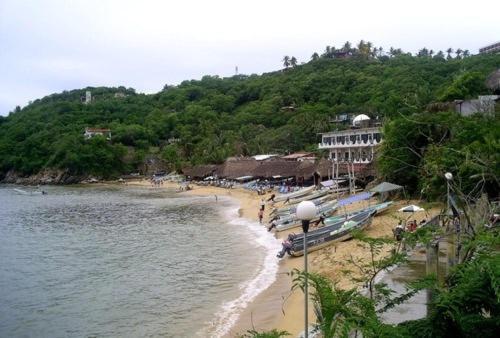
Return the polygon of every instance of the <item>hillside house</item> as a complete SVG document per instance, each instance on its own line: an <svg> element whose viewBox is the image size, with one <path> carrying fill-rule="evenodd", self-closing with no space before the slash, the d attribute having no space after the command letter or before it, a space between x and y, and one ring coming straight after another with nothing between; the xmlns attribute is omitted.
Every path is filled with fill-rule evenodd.
<svg viewBox="0 0 500 338"><path fill-rule="evenodd" d="M91 139L92 137L99 136L104 136L107 140L111 140L111 131L110 129L90 128L86 128L84 134L84 138L87 139Z"/></svg>

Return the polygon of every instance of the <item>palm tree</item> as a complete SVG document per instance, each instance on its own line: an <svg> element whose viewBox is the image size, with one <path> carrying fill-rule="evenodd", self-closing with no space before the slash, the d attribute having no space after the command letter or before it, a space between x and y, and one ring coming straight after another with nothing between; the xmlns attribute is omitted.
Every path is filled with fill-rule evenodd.
<svg viewBox="0 0 500 338"><path fill-rule="evenodd" d="M318 52L317 54L316 52L312 54L311 59L313 61L315 61L319 59L319 57Z"/></svg>
<svg viewBox="0 0 500 338"><path fill-rule="evenodd" d="M439 50L437 54L436 53L435 57L438 58L444 59L444 55L443 51Z"/></svg>
<svg viewBox="0 0 500 338"><path fill-rule="evenodd" d="M286 55L285 57L284 55L282 62L283 60L283 65L285 66L285 70L286 68L287 70L290 65L290 57Z"/></svg>
<svg viewBox="0 0 500 338"><path fill-rule="evenodd" d="M392 47L390 47L389 54L391 57L395 56L395 49Z"/></svg>
<svg viewBox="0 0 500 338"><path fill-rule="evenodd" d="M363 39L361 40L360 41L357 46L357 50L360 54L365 55L366 49L366 45Z"/></svg>
<svg viewBox="0 0 500 338"><path fill-rule="evenodd" d="M469 49L468 51L467 49L463 51L463 57L465 58L470 56L470 54Z"/></svg>
<svg viewBox="0 0 500 338"><path fill-rule="evenodd" d="M434 54L434 51L431 49L429 52L429 56L432 58Z"/></svg>
<svg viewBox="0 0 500 338"><path fill-rule="evenodd" d="M447 59L451 59L451 53L453 53L453 49L452 48L448 48L446 51L447 55Z"/></svg>
<svg viewBox="0 0 500 338"><path fill-rule="evenodd" d="M458 48L455 53L456 53L456 58L459 59L461 58L461 55L463 51L462 49Z"/></svg>
<svg viewBox="0 0 500 338"><path fill-rule="evenodd" d="M347 53L350 53L352 48L351 45L352 44L348 41L347 40L342 48L343 51Z"/></svg>
<svg viewBox="0 0 500 338"><path fill-rule="evenodd" d="M419 51L417 55L419 57L427 57L429 53L426 47L425 47L420 50Z"/></svg>
<svg viewBox="0 0 500 338"><path fill-rule="evenodd" d="M383 47L380 46L378 49L378 55L379 57L383 56Z"/></svg>
<svg viewBox="0 0 500 338"><path fill-rule="evenodd" d="M293 55L290 60L290 64L294 69L297 65L297 60Z"/></svg>
<svg viewBox="0 0 500 338"><path fill-rule="evenodd" d="M378 322L376 315L374 304L371 300L363 296L355 289L343 290L338 287L336 283L321 275L314 273L307 274L311 298L317 319L317 323L323 337L327 338L344 337L348 333L354 332L359 330L361 333L367 329L369 323ZM293 289L304 289L306 273L296 270L292 271L293 281Z"/></svg>

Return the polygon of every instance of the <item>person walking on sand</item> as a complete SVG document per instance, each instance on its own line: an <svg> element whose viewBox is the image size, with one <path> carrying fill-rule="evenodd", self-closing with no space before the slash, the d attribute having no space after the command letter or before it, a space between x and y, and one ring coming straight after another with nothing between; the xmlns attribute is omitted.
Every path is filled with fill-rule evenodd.
<svg viewBox="0 0 500 338"><path fill-rule="evenodd" d="M215 201L217 204L218 200L218 196L217 195L213 195L215 196Z"/></svg>
<svg viewBox="0 0 500 338"><path fill-rule="evenodd" d="M399 221L398 225L393 230L394 238L399 242L402 240L404 231L405 231L403 226L402 221Z"/></svg>
<svg viewBox="0 0 500 338"><path fill-rule="evenodd" d="M263 198L262 197L260 204L261 210L264 211L265 207L265 202Z"/></svg>
<svg viewBox="0 0 500 338"><path fill-rule="evenodd" d="M263 216L263 209L260 209L258 213L259 223L262 224Z"/></svg>

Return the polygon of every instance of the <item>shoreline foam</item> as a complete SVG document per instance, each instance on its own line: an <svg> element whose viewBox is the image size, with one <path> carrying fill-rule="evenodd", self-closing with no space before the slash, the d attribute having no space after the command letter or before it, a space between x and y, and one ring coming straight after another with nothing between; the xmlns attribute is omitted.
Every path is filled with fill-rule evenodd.
<svg viewBox="0 0 500 338"><path fill-rule="evenodd" d="M250 279L243 282L238 286L242 292L238 298L224 302L220 305L219 310L215 313L215 317L210 326L212 337L222 337L228 334L234 326L245 309L257 296L274 283L278 269L278 263L275 258L275 252L280 246L279 241L257 222L249 219L238 217L238 212L232 212L232 218L228 223L235 225L245 226L254 236L253 240L258 244L257 249L262 248L266 250L263 260ZM234 202L238 200L233 198ZM200 331L199 335L204 333ZM237 209L239 211L240 205Z"/></svg>
<svg viewBox="0 0 500 338"><path fill-rule="evenodd" d="M292 281L289 273L294 269L303 269L303 259L286 257L288 258L277 261L279 268L274 282L260 293L247 302L246 305L224 337L233 337L252 329L259 331L275 329L288 331L292 336L296 336L304 330L303 322L304 295L300 292L291 292ZM309 254L309 262L310 272L320 273L337 282L341 288L350 288L358 286L342 274L342 270L347 268L339 263L351 255L358 258L368 259L368 252L357 246L358 242L353 240L333 244L321 250L315 251ZM238 200L240 204L239 219L243 218L251 220L265 231L267 231L264 225L259 225L257 215L260 199L270 196L258 196L256 193L237 188L228 190L223 188L208 186L194 186L194 190L181 193L187 195L205 196L209 195L228 196ZM402 206L413 203L418 204L418 201L397 201L383 214L374 218L371 226L364 231L367 235L373 237L392 237L392 230L397 223L399 219L406 219L407 215L402 215L396 211ZM416 213L410 217L419 220L440 212L436 208L422 213ZM373 200L369 202L357 202L346 207L344 211L365 207L377 201ZM291 232L297 232L301 230L294 229L274 234L279 242ZM315 319L313 311L309 311L309 322L314 323ZM169 183L163 187L172 188L177 188L179 184ZM139 185L151 185L146 181L141 181ZM263 224L267 221L268 208L265 214ZM308 306L312 310L312 303ZM272 258L276 259L273 252Z"/></svg>

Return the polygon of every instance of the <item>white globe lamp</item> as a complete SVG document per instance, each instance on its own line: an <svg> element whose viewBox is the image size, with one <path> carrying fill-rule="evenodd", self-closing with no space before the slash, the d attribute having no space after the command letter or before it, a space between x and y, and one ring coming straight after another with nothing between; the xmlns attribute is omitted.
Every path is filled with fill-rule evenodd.
<svg viewBox="0 0 500 338"><path fill-rule="evenodd" d="M310 201L303 201L298 204L297 208L296 213L298 219L302 220L302 226L304 234L303 250L304 254L304 262L305 284L304 290L305 300L305 326L304 337L307 338L308 336L308 279L307 254L307 235L309 227L310 220L315 219L317 212L316 207L314 203Z"/></svg>

